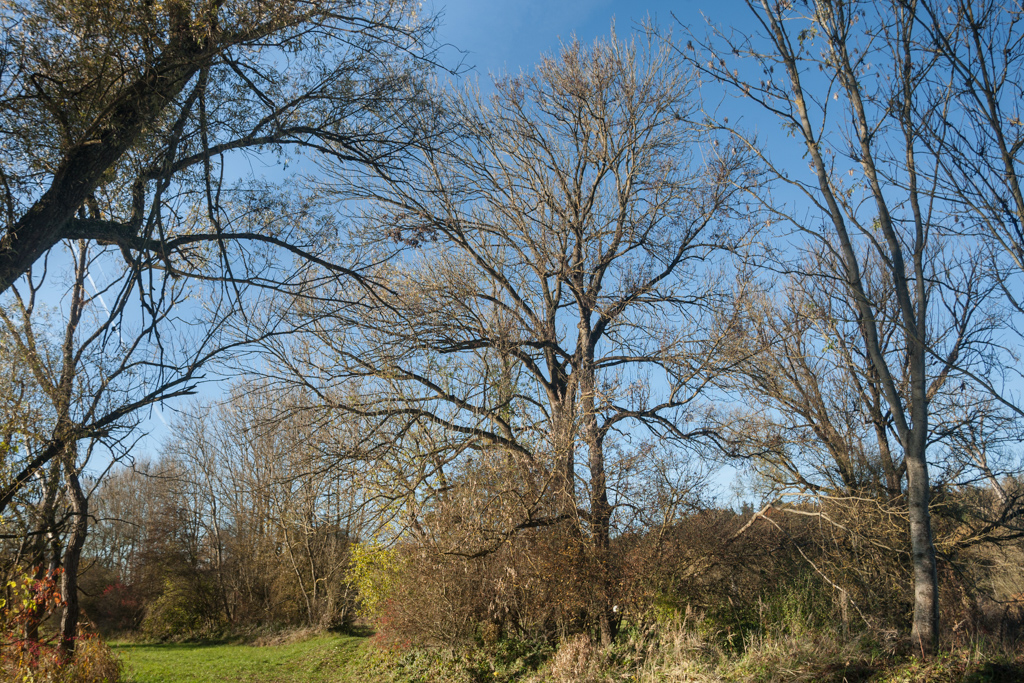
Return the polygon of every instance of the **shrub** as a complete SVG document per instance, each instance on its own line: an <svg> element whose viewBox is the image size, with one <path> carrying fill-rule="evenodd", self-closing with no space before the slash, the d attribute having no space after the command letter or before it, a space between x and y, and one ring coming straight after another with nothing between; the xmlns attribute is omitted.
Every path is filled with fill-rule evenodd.
<svg viewBox="0 0 1024 683"><path fill-rule="evenodd" d="M69 661L53 644L54 635L44 638L38 635L38 627L52 617L61 604L57 571L36 576L25 574L20 579L8 581L0 602L0 673L5 680L38 683L115 683L121 679L121 665L116 657L97 635L84 632L80 625L73 656Z"/></svg>
<svg viewBox="0 0 1024 683"><path fill-rule="evenodd" d="M583 634L578 634L563 642L551 659L549 664L548 673L554 683L590 683L606 679L602 674L604 662L599 650L594 646L589 637Z"/></svg>
<svg viewBox="0 0 1024 683"><path fill-rule="evenodd" d="M9 651L0 654L0 671L6 676L5 680L29 683L118 683L122 678L122 664L106 644L95 634L83 634L77 638L74 655L70 661L65 661L55 647L45 644L39 644L33 648L31 656L19 656Z"/></svg>
<svg viewBox="0 0 1024 683"><path fill-rule="evenodd" d="M355 560L350 576L359 588L363 613L375 620L379 638L392 644L412 643L447 646L474 643L491 644L508 637L529 641L552 641L578 633L589 633L596 629L601 606L597 589L604 583L618 590L617 568L603 573L583 542L566 528L551 527L531 530L480 556L468 557L442 553L427 545L406 544L388 551L362 549L353 553Z"/></svg>
<svg viewBox="0 0 1024 683"><path fill-rule="evenodd" d="M138 628L146 612L144 597L138 587L124 584L111 572L101 572L92 567L79 580L82 592L81 605L83 610L95 623L100 632L105 634L129 632Z"/></svg>
<svg viewBox="0 0 1024 683"><path fill-rule="evenodd" d="M377 542L353 544L350 548L349 569L346 575L346 580L354 585L358 592L359 614L365 618L373 620L381 616L382 611L395 590L395 586L401 574L403 558L395 548L387 548Z"/></svg>
<svg viewBox="0 0 1024 683"><path fill-rule="evenodd" d="M220 634L227 626L225 618L216 603L214 587L205 582L186 582L180 579L166 578L164 584L164 590L148 607L141 629L147 637L162 640L211 636Z"/></svg>
<svg viewBox="0 0 1024 683"><path fill-rule="evenodd" d="M120 661L97 634L83 634L77 640L74 656L70 663L63 668L54 680L63 683L116 683L121 680L122 668ZM36 681L43 680L36 677Z"/></svg>

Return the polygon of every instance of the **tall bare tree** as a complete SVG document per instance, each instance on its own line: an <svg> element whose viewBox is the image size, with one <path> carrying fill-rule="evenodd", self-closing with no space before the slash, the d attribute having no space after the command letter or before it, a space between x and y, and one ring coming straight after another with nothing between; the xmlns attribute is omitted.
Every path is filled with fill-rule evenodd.
<svg viewBox="0 0 1024 683"><path fill-rule="evenodd" d="M825 255L826 270L804 273L807 277L839 280L851 307L865 358L855 373L883 398L906 468L914 598L913 639L925 651L934 652L939 636L937 569L931 526L928 448L934 437L931 399L951 374L979 361L970 344L980 287L964 286L980 273L971 260L977 245L959 232L955 207L946 200L943 161L928 141L926 121L948 113L940 90L950 84L950 69L935 58L933 35L925 28L930 7L918 2L869 3L841 0L824 0L804 4L781 0L748 1L757 35L740 36L713 29L709 38L695 36L682 51L708 82L726 86L746 104L753 104L776 119L793 143L764 145L722 110L707 113L713 125L733 132L733 142L759 154L781 187L800 196L793 206L780 206L765 197L765 205L797 233L784 238L785 249L805 238L812 251ZM881 301L868 283L867 270L881 268L889 299ZM796 152L806 160L793 166ZM782 269L800 268L784 261Z"/></svg>
<svg viewBox="0 0 1024 683"><path fill-rule="evenodd" d="M350 291L322 292L321 296L348 302L331 315L306 307L315 342L277 350L280 362L293 368L331 404L387 426L398 438L400 456L409 456L421 513L448 516L447 550L470 555L489 552L510 533L548 525L568 524L598 569L591 617L606 642L614 636L613 592L608 559L615 509L626 502L623 489L635 454L652 438L685 447L715 438L702 389L717 369L716 343L702 323L722 296L716 266L747 237L747 226L735 216L737 188L755 181L745 156L719 146L688 122L692 81L670 49L612 37L587 48L573 42L528 74L499 78L488 101L471 89L449 102L464 133L449 146L428 154L400 183L379 177L371 191L340 181L338 192L367 202L362 225L368 237L387 227L400 248L375 275L390 288L375 299L355 300ZM474 541L451 530L461 526L478 530ZM358 381L359 393L325 388Z"/></svg>
<svg viewBox="0 0 1024 683"><path fill-rule="evenodd" d="M752 415L742 426L750 438L748 447L736 450L751 455L752 468L770 488L770 498L792 494L807 495L867 496L897 501L904 491L905 465L900 453L891 447L892 421L864 350L855 308L842 283L793 275L774 287L746 282L736 299L739 311L723 311L723 324L733 327L735 369L722 380L751 410ZM869 268L864 278L873 301L892 303L887 282L877 268ZM894 354L893 315L891 305L879 315L881 345L886 356ZM809 254L802 272L834 272L835 266L827 254Z"/></svg>
<svg viewBox="0 0 1024 683"><path fill-rule="evenodd" d="M723 383L758 411L755 420L775 434L774 446L766 448L751 438L749 452L771 469L777 495L785 492L812 495L864 496L897 503L904 494L906 466L892 419L864 342L858 311L841 279L809 275L840 271L833 254L811 246L801 262L792 262L795 272L771 286L745 281L736 299L739 310L723 311L723 325L732 326L736 370L723 378ZM954 288L932 286L928 293L942 313L933 316L928 332L931 349L948 348L960 358L988 345L999 320L985 313L992 286L973 269L954 278L951 271L945 272ZM945 374L937 374L928 385L928 397L933 423L928 446L947 452L957 435L985 413L996 419L991 407L965 411L962 403L969 387L963 377L952 383ZM908 381L895 298L886 269L869 250L862 257L864 285L870 299L876 303L880 350L900 374L898 384L904 387ZM956 464L939 462L939 476L946 481Z"/></svg>
<svg viewBox="0 0 1024 683"><path fill-rule="evenodd" d="M228 400L219 405L194 401L177 414L158 463L140 462L130 470L121 468L98 485L95 506L98 530L88 549L107 573L106 580L115 579L129 585L134 594L150 598L147 628L153 636L173 631L177 611L195 618L184 627L257 623L287 623L323 627L350 625L355 594L344 577L350 544L374 532L374 519L367 513L366 484L361 472L339 465L335 452L350 436L334 414L320 420L325 411L306 410L296 393L282 394L247 379L235 385ZM161 604L174 606L169 615L161 615Z"/></svg>
<svg viewBox="0 0 1024 683"><path fill-rule="evenodd" d="M111 290L98 289L93 275L106 252L103 247L79 239L71 252L73 273L67 280L45 268L32 270L8 291L9 304L0 307L0 337L11 356L23 367L18 384L38 398L32 422L5 417L8 442L14 446L6 455L7 471L0 494L0 510L26 503L18 496L35 482L43 482L42 507L51 511L41 517L52 517L54 485L63 482L62 500L70 507L67 523L58 527L51 523L45 532L64 537L65 543L56 545L50 563L63 566L64 617L61 646L70 653L77 633L77 567L88 528L88 496L82 484L82 473L90 454L98 447L114 460L128 457L138 437L136 429L148 409L164 401L193 393L206 364L216 355L226 353L238 343L234 330L229 334L224 322L238 311L234 304L211 295L202 309L191 308L188 303L198 290L184 281L167 281L161 289L159 306L151 307L146 317L124 315L125 301L114 307L106 303ZM172 330L186 308L189 324ZM64 312L47 305L47 300L61 302L66 308Z"/></svg>

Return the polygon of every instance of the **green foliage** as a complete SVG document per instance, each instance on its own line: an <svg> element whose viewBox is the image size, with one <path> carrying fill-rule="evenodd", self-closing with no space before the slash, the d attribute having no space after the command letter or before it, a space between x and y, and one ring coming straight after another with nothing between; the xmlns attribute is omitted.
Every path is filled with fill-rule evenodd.
<svg viewBox="0 0 1024 683"><path fill-rule="evenodd" d="M722 601L708 616L718 627L729 647L740 653L753 635L769 631L774 635L800 637L813 632L830 632L836 623L835 602L831 588L810 572L802 572L755 600L745 601Z"/></svg>
<svg viewBox="0 0 1024 683"><path fill-rule="evenodd" d="M142 631L148 637L161 640L189 638L217 635L227 627L223 616L214 604L214 588L204 582L187 583L183 581L167 578L161 595L152 602L142 623Z"/></svg>
<svg viewBox="0 0 1024 683"><path fill-rule="evenodd" d="M656 625L661 626L667 626L678 622L685 615L685 606L677 596L662 591L658 593L651 602L650 611L650 616Z"/></svg>
<svg viewBox="0 0 1024 683"><path fill-rule="evenodd" d="M356 586L359 594L359 614L365 618L373 620L379 617L390 596L392 595L403 566L403 559L396 549L387 547L375 542L353 544L350 548L350 562L346 580Z"/></svg>

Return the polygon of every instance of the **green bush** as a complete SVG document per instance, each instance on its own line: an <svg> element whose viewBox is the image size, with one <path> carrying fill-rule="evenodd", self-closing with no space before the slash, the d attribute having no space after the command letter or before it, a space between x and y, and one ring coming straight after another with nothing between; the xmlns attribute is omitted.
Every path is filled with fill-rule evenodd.
<svg viewBox="0 0 1024 683"><path fill-rule="evenodd" d="M161 640L217 636L226 629L227 624L222 612L216 605L216 599L213 587L204 581L189 582L179 579L166 578L162 592L149 606L141 628L143 633L148 637Z"/></svg>
<svg viewBox="0 0 1024 683"><path fill-rule="evenodd" d="M371 542L350 545L349 566L345 579L355 586L358 592L359 615L370 620L376 619L380 616L388 601L393 595L403 567L403 558L396 549L386 547L378 543Z"/></svg>

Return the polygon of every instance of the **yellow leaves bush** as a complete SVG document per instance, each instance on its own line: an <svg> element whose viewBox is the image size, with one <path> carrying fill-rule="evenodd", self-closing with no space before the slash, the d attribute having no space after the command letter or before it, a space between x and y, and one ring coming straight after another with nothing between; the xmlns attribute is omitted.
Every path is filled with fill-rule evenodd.
<svg viewBox="0 0 1024 683"><path fill-rule="evenodd" d="M377 542L353 544L350 548L350 558L349 569L346 576L348 582L357 588L359 595L359 615L367 619L374 619L378 617L396 585L405 561L395 548L388 548Z"/></svg>

